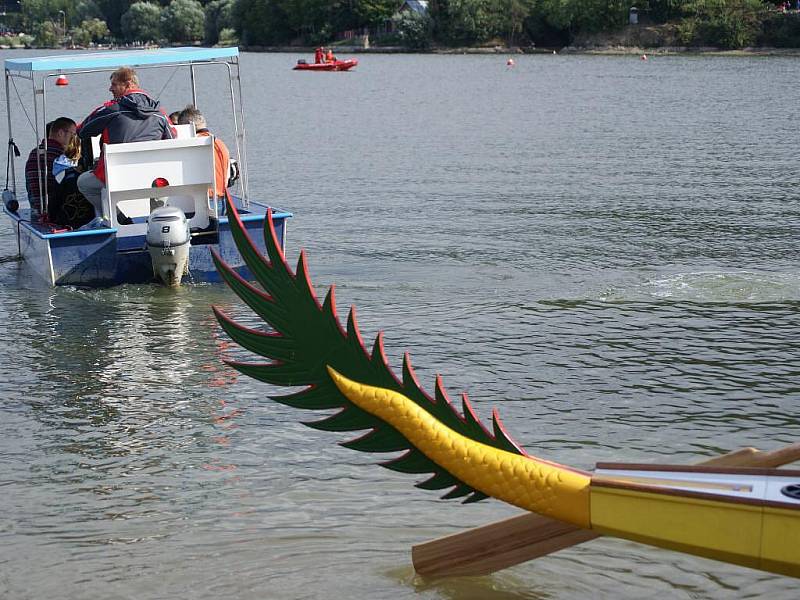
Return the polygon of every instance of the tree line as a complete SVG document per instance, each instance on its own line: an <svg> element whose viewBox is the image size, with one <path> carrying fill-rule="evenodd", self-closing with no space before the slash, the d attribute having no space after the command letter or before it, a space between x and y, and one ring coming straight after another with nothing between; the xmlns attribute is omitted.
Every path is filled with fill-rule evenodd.
<svg viewBox="0 0 800 600"><path fill-rule="evenodd" d="M4 0L20 10L7 12L5 24L32 35L34 45L52 47L68 44L86 46L95 43L194 43L257 46L315 45L331 43L347 31L351 35L369 34L372 45L399 45L412 49L492 45L523 46L565 46L584 36L621 30L628 24L631 5L635 4L644 25L670 24L664 45L735 47L762 45L800 48L800 15L795 9L785 13L783 0L619 0L429 0L427 12L400 11L402 0L18 0Z"/></svg>

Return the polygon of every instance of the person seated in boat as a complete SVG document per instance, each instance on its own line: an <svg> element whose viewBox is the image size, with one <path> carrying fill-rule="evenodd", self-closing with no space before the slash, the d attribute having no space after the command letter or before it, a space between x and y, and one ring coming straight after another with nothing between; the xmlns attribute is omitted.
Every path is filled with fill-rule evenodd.
<svg viewBox="0 0 800 600"><path fill-rule="evenodd" d="M324 49L321 47L317 47L315 50L315 64L321 64L323 61Z"/></svg>
<svg viewBox="0 0 800 600"><path fill-rule="evenodd" d="M48 200L54 199L56 190L56 182L53 172L54 163L63 153L69 142L76 132L76 122L67 117L60 117L46 125L46 139L30 152L25 167L25 176L27 193L31 210L31 222L39 221L42 215L43 195L40 183L44 180Z"/></svg>
<svg viewBox="0 0 800 600"><path fill-rule="evenodd" d="M81 155L81 139L75 134L65 148L64 154L57 158L53 166L53 175L57 183L55 197L51 198L48 208L48 215L50 222L60 225L77 229L89 223L94 218L94 210L92 206L80 192L77 187L77 180L82 170L79 162Z"/></svg>
<svg viewBox="0 0 800 600"><path fill-rule="evenodd" d="M180 115L180 111L175 111L169 114L169 120L172 125L176 125L179 124L178 121Z"/></svg>
<svg viewBox="0 0 800 600"><path fill-rule="evenodd" d="M114 98L92 111L77 128L78 136L84 141L100 134L103 144L113 144L175 138L176 134L170 123L167 114L160 108L160 103L139 87L139 80L136 71L129 67L122 67L112 72L109 90ZM98 218L108 221L108 215L102 215L102 190L105 185L105 172L104 157L102 152L93 170L82 173L78 179L78 188L94 207Z"/></svg>
<svg viewBox="0 0 800 600"><path fill-rule="evenodd" d="M333 49L328 49L326 56L326 62L329 63L335 63L337 59L336 58L332 50Z"/></svg>
<svg viewBox="0 0 800 600"><path fill-rule="evenodd" d="M226 199L230 168L230 152L222 140L214 136L214 161L216 196L220 215L225 213ZM206 120L202 112L190 104L181 112L178 120L178 124L194 124L197 138L203 136L208 137L212 135L208 128ZM209 189L209 197L213 195L213 190Z"/></svg>

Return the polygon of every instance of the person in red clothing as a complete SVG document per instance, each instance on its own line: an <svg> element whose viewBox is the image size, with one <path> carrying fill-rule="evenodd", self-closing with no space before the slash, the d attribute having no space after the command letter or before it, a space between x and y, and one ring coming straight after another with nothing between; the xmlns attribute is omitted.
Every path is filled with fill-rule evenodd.
<svg viewBox="0 0 800 600"><path fill-rule="evenodd" d="M336 62L336 58L332 50L333 49L328 49L326 56L326 62L328 63L332 63Z"/></svg>
<svg viewBox="0 0 800 600"><path fill-rule="evenodd" d="M315 64L319 64L323 62L323 57L324 51L322 47L317 47L315 51Z"/></svg>
<svg viewBox="0 0 800 600"><path fill-rule="evenodd" d="M214 153L215 185L216 191L209 189L209 198L215 195L220 209L220 214L224 214L225 201L228 184L230 164L230 154L225 144L218 137L214 137ZM195 127L195 132L197 136L211 136L205 117L196 107L190 105L181 111L178 121L179 124L186 124L193 123Z"/></svg>
<svg viewBox="0 0 800 600"><path fill-rule="evenodd" d="M53 166L56 159L63 154L66 147L76 132L76 122L66 117L60 117L47 125L46 139L31 151L25 165L25 176L26 186L31 212L31 222L37 221L41 215L44 202L41 183L45 183L46 194L49 201L54 200L56 193L56 181L53 175Z"/></svg>
<svg viewBox="0 0 800 600"><path fill-rule="evenodd" d="M101 143L111 144L175 138L175 133L165 112L160 108L160 104L139 87L139 80L135 70L129 67L121 67L112 73L109 90L114 98L97 108L78 126L77 132L82 141L101 134ZM102 215L101 196L105 181L104 157L102 153L93 170L82 173L78 179L78 188L95 208L96 216L108 220L109 215Z"/></svg>

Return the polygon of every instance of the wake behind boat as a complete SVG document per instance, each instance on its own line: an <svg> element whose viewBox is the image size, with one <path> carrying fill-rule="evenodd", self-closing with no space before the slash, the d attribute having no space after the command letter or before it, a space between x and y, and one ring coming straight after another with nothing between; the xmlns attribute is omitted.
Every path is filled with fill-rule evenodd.
<svg viewBox="0 0 800 600"><path fill-rule="evenodd" d="M220 282L211 257L212 249L230 260L239 274L249 279L250 274L235 247L227 217L227 205L235 206L252 235L263 228L268 205L249 199L244 122L238 48L173 48L152 50L120 51L5 59L6 91L17 87L17 80L33 86L32 106L12 105L12 94L6 93L9 138L8 171L12 177L3 193L3 211L11 220L21 258L50 285L108 286L125 283L144 283L159 279L170 285L178 285L185 274L194 282ZM20 156L12 131L12 124L30 122L37 141L42 140L44 154L48 153L46 127L65 108L50 96L69 83L68 75L79 81L82 74L114 71L122 65L139 69L185 67L191 88L191 105L199 107L194 73L199 67L227 71L235 144L230 153L234 160L222 168L235 175L226 179L232 190L220 190L215 178L216 155L213 137L195 132L194 125L176 125L177 138L103 145L106 181L102 193L102 213L108 219L91 230L52 222L50 218L38 218L25 204L28 195L18 189L14 156ZM271 209L283 245L286 221L292 214ZM42 215L46 215L54 200L42 185ZM47 160L39 160L39 183L48 180ZM95 159L101 153L99 136L93 140Z"/></svg>

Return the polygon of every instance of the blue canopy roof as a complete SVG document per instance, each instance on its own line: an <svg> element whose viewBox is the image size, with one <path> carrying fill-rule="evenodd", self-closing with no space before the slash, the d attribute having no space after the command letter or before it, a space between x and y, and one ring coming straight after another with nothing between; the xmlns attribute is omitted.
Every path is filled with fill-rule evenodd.
<svg viewBox="0 0 800 600"><path fill-rule="evenodd" d="M112 69L123 66L165 65L178 63L201 62L217 59L224 59L238 56L239 52L237 47L221 48L181 47L144 50L119 50L91 53L73 53L42 57L5 59L5 70L23 72L70 72L78 70L107 68Z"/></svg>

